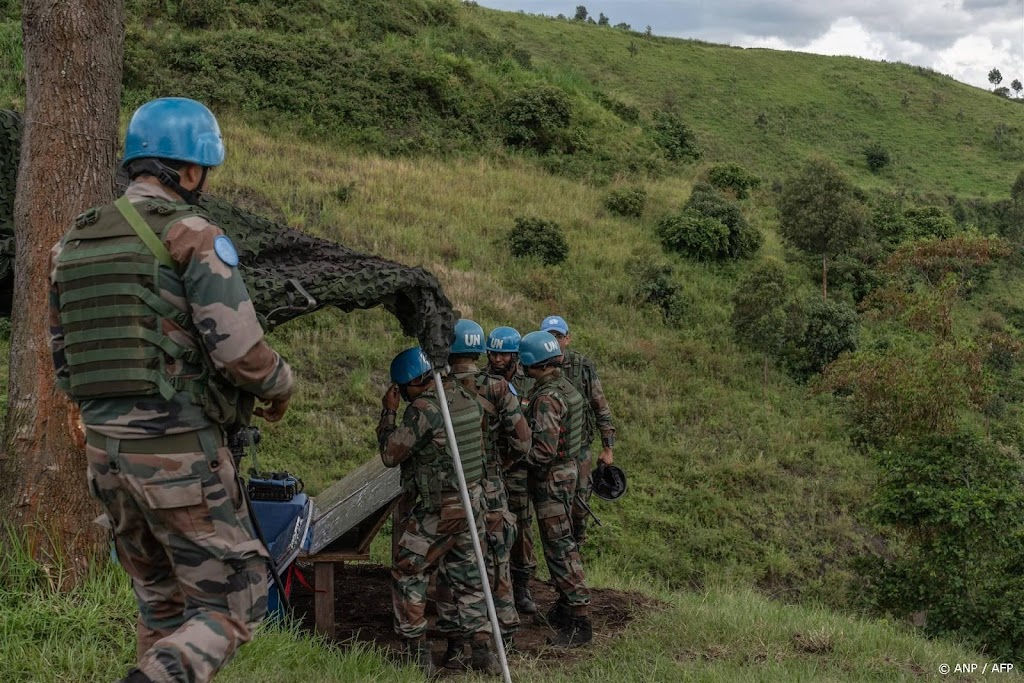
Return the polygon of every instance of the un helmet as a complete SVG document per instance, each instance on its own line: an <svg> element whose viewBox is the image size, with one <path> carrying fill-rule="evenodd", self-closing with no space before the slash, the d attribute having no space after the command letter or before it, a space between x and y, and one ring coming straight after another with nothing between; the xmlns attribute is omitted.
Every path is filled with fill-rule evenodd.
<svg viewBox="0 0 1024 683"><path fill-rule="evenodd" d="M484 334L482 327L477 323L471 320L465 319L461 319L456 322L454 333L455 339L450 349L450 354L479 354L484 353L485 349Z"/></svg>
<svg viewBox="0 0 1024 683"><path fill-rule="evenodd" d="M518 353L519 351L521 336L519 332L513 328L509 327L498 327L491 331L487 339L486 348L487 352L502 353Z"/></svg>
<svg viewBox="0 0 1024 683"><path fill-rule="evenodd" d="M562 317L555 315L545 317L540 326L540 330L546 332L557 332L563 335L567 335L569 332L569 327L566 321Z"/></svg>
<svg viewBox="0 0 1024 683"><path fill-rule="evenodd" d="M203 167L219 166L224 162L225 150L218 123L212 112L204 104L188 98L169 97L152 100L139 107L134 113L128 125L125 141L125 154L123 164L139 158L156 158L171 159L196 164Z"/></svg>
<svg viewBox="0 0 1024 683"><path fill-rule="evenodd" d="M536 331L528 334L520 341L519 351L521 364L525 367L533 366L562 355L562 351L555 337L548 332Z"/></svg>
<svg viewBox="0 0 1024 683"><path fill-rule="evenodd" d="M591 474L591 486L594 494L603 500L614 501L624 495L627 489L627 477L621 468L601 462Z"/></svg>
<svg viewBox="0 0 1024 683"><path fill-rule="evenodd" d="M390 368L390 375L393 382L398 385L406 385L431 371L432 366L420 347L414 347L402 352L393 359Z"/></svg>

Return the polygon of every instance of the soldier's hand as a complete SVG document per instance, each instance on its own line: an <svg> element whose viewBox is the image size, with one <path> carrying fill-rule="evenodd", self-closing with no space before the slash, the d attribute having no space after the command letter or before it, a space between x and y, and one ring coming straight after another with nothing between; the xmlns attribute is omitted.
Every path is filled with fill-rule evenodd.
<svg viewBox="0 0 1024 683"><path fill-rule="evenodd" d="M253 413L269 422L276 422L282 419L288 408L290 399L274 399L268 402L266 407L256 407Z"/></svg>
<svg viewBox="0 0 1024 683"><path fill-rule="evenodd" d="M600 454L599 457L600 462L602 462L607 465L612 465L614 461L613 451L611 447L605 447Z"/></svg>
<svg viewBox="0 0 1024 683"><path fill-rule="evenodd" d="M397 411L400 404L401 395L400 394L399 388L396 384L392 384L382 398L382 406L385 410L392 411Z"/></svg>

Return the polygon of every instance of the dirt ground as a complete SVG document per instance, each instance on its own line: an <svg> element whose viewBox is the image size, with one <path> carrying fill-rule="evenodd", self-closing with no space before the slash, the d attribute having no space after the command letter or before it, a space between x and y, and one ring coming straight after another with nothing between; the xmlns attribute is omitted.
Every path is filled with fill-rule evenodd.
<svg viewBox="0 0 1024 683"><path fill-rule="evenodd" d="M397 652L402 644L393 629L389 567L372 564L348 564L336 569L336 628L338 642L355 641L374 643ZM605 589L593 589L590 613L594 629L595 644L617 637L639 613L658 606L657 601L642 594ZM548 647L545 640L555 632L545 624L534 623L533 617L525 617L514 641L521 653L514 656L558 662L570 662L586 656L587 648L560 650ZM292 595L293 610L302 620L303 626L312 632L314 625L312 592L298 585ZM556 592L548 584L535 580L531 584L531 591L542 615L546 614L556 600ZM429 633L437 663L445 649L445 639L435 630L433 610L428 607ZM301 568L312 586L312 566Z"/></svg>

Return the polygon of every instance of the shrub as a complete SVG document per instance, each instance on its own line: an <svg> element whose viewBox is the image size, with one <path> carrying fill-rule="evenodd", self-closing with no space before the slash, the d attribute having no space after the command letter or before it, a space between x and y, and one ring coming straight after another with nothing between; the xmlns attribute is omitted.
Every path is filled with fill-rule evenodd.
<svg viewBox="0 0 1024 683"><path fill-rule="evenodd" d="M669 250L700 261L718 260L728 254L729 238L729 228L719 220L688 209L680 213L667 215L657 225L656 232L664 247Z"/></svg>
<svg viewBox="0 0 1024 683"><path fill-rule="evenodd" d="M503 106L501 117L505 128L505 139L507 144L518 147L534 149L542 154L558 147L563 140L572 117L572 106L569 96L562 90L554 86L542 85L521 90L510 97Z"/></svg>
<svg viewBox="0 0 1024 683"><path fill-rule="evenodd" d="M228 10L228 0L177 0L176 6L174 10L174 19L184 27L192 29L202 29L217 26L224 18Z"/></svg>
<svg viewBox="0 0 1024 683"><path fill-rule="evenodd" d="M669 112L661 111L656 114L653 131L653 138L668 159L674 161L699 159L701 155L696 136L690 127L675 115Z"/></svg>
<svg viewBox="0 0 1024 683"><path fill-rule="evenodd" d="M607 210L615 215L638 218L642 216L647 198L647 191L641 186L632 186L613 190L604 198L604 205Z"/></svg>
<svg viewBox="0 0 1024 683"><path fill-rule="evenodd" d="M715 219L724 224L728 230L727 249L721 256L736 259L751 257L759 249L763 241L763 237L759 230L749 225L737 204L729 200L708 183L699 182L694 187L684 209L693 211L702 216Z"/></svg>
<svg viewBox="0 0 1024 683"><path fill-rule="evenodd" d="M732 190L739 199L746 198L751 190L760 185L761 179L740 165L733 163L715 165L708 171L708 182L720 190Z"/></svg>
<svg viewBox="0 0 1024 683"><path fill-rule="evenodd" d="M795 378L805 380L820 372L844 352L857 350L858 317L854 308L845 302L813 298L795 310L790 312L791 326L787 333L784 355L786 363Z"/></svg>
<svg viewBox="0 0 1024 683"><path fill-rule="evenodd" d="M938 206L922 206L920 207L908 207L904 212L904 216L907 223L909 236L916 238L931 238L935 237L945 239L951 237L957 230L956 223L952 216Z"/></svg>
<svg viewBox="0 0 1024 683"><path fill-rule="evenodd" d="M887 150L879 142L874 142L865 147L863 152L868 166L872 173L876 174L891 163L891 158Z"/></svg>
<svg viewBox="0 0 1024 683"><path fill-rule="evenodd" d="M793 293L793 288L788 281L781 264L774 260L766 260L759 263L742 278L732 296L733 311L731 321L735 336L740 343L763 354L767 358L778 358L784 346L788 315L787 305Z"/></svg>
<svg viewBox="0 0 1024 683"><path fill-rule="evenodd" d="M561 228L557 223L537 218L516 217L515 222L515 228L507 235L507 241L511 254L516 257L535 257L541 260L545 265L556 265L564 261L568 257L569 248Z"/></svg>
<svg viewBox="0 0 1024 683"><path fill-rule="evenodd" d="M674 268L671 264L657 259L648 254L637 254L626 264L626 271L633 282L633 301L638 304L653 304L659 306L664 314L668 316L673 298L679 290L679 285L674 279Z"/></svg>

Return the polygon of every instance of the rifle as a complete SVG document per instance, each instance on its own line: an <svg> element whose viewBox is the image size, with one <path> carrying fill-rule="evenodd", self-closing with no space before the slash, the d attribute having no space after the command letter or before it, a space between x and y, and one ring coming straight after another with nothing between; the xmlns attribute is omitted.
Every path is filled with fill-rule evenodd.
<svg viewBox="0 0 1024 683"><path fill-rule="evenodd" d="M603 527L603 524L594 512L582 495L581 492L577 492L575 496L574 500L586 514L590 516L598 527Z"/></svg>

